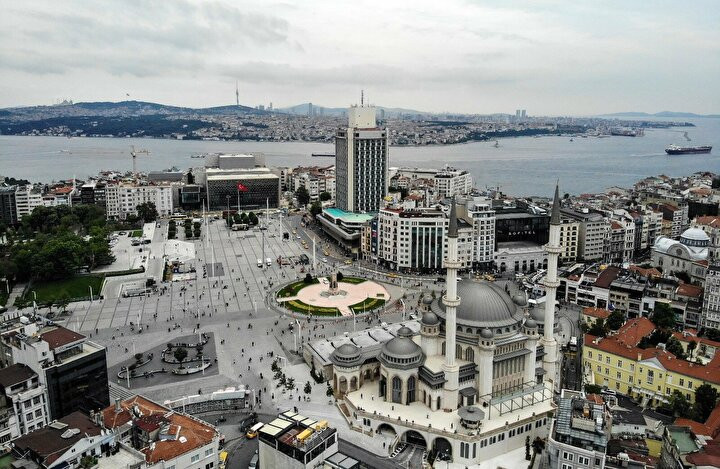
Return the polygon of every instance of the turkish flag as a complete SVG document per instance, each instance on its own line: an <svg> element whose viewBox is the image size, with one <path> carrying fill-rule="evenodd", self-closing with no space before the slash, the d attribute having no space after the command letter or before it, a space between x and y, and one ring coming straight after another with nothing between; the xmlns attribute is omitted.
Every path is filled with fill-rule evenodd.
<svg viewBox="0 0 720 469"><path fill-rule="evenodd" d="M237 187L239 191L243 192L247 192L248 190L248 188L244 185L242 183L238 183Z"/></svg>

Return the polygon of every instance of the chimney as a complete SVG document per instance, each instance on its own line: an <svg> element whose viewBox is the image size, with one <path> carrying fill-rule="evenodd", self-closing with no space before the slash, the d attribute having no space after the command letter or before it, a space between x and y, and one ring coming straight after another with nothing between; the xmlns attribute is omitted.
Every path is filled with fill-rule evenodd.
<svg viewBox="0 0 720 469"><path fill-rule="evenodd" d="M115 412L118 413L122 411L121 404L120 406L121 399L117 398L115 400Z"/></svg>

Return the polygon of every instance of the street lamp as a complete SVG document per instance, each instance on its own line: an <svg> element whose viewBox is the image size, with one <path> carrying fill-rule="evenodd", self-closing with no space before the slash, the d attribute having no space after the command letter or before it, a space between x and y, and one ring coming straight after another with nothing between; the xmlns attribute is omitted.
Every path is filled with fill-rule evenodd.
<svg viewBox="0 0 720 469"><path fill-rule="evenodd" d="M93 293L92 286L89 286L90 298L90 302L94 301L93 300Z"/></svg>

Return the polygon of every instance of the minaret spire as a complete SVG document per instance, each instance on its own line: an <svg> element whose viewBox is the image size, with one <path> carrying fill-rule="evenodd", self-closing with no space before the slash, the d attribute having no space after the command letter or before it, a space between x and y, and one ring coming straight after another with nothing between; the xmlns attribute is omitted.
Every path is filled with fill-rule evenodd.
<svg viewBox="0 0 720 469"><path fill-rule="evenodd" d="M549 240L545 247L548 258L548 265L544 283L546 294L542 343L544 348L543 367L546 373L546 379L552 382L555 389L559 391L559 381L557 377L557 343L554 337L554 325L556 301L556 292L559 285L557 274L559 256L562 250L560 243L560 205L559 184L556 185L551 214L549 236Z"/></svg>
<svg viewBox="0 0 720 469"><path fill-rule="evenodd" d="M442 299L445 309L445 340L445 361L443 368L445 379L442 408L449 410L454 410L458 407L459 377L459 367L456 362L455 356L456 350L456 310L460 303L460 299L457 294L457 275L461 264L458 259L458 225L455 198L453 197L451 203L447 239L447 253L445 261L445 266L447 270L446 294Z"/></svg>

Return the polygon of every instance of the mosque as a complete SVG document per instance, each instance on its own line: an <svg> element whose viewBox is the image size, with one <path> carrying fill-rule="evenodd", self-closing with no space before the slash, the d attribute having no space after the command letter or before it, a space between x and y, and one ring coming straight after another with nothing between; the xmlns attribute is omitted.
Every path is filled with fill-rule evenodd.
<svg viewBox="0 0 720 469"><path fill-rule="evenodd" d="M391 450L399 445L408 444L426 448L429 457L466 465L475 464L525 446L526 438L547 437L553 409L553 391L557 391L557 344L553 336L558 257L560 253L560 225L559 196L557 187L551 215L550 239L545 248L548 254L548 268L545 280L547 297L541 338L537 320L528 314L524 295L509 296L504 289L493 283L458 279L457 218L454 200L451 207L448 232L446 294L436 299L429 295L423 297L423 311L417 335L409 326L400 327L391 338L375 348L365 349L349 340L332 351L329 358L331 365L331 382L341 409L352 428L371 435L378 432L393 436Z"/></svg>

